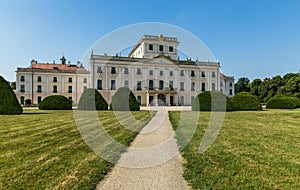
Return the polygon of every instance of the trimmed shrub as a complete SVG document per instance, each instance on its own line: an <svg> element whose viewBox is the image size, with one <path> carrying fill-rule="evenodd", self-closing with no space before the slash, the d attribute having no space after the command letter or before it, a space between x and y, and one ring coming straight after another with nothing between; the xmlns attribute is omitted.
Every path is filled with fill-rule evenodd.
<svg viewBox="0 0 300 190"><path fill-rule="evenodd" d="M224 94L222 92L216 91L206 91L197 95L197 97L193 100L192 105L192 110L195 111L224 111L228 110L227 107L228 101L229 103L229 98ZM213 97L213 102L212 100Z"/></svg>
<svg viewBox="0 0 300 190"><path fill-rule="evenodd" d="M78 109L81 110L106 110L108 109L108 105L107 103L100 93L95 89L89 88L90 89L86 89L81 96L81 97L78 104Z"/></svg>
<svg viewBox="0 0 300 190"><path fill-rule="evenodd" d="M64 96L60 95L52 95L45 98L40 102L39 107L40 110L72 110L72 100L70 100Z"/></svg>
<svg viewBox="0 0 300 190"><path fill-rule="evenodd" d="M15 94L7 81L1 76L0 77L0 114L3 115L7 115L20 114L23 112L22 108L17 99Z"/></svg>
<svg viewBox="0 0 300 190"><path fill-rule="evenodd" d="M267 104L266 108L275 109L293 109L299 107L300 107L300 100L296 97L291 97L283 95L278 95L276 96L275 96L268 101Z"/></svg>
<svg viewBox="0 0 300 190"><path fill-rule="evenodd" d="M111 101L110 109L114 111L139 111L140 109L139 103L137 102L136 98L129 88L125 87L120 87L122 88L119 88L112 98L112 103Z"/></svg>
<svg viewBox="0 0 300 190"><path fill-rule="evenodd" d="M262 108L259 101L257 97L247 92L242 92L237 94L230 100L231 102L233 111L258 111L262 110Z"/></svg>

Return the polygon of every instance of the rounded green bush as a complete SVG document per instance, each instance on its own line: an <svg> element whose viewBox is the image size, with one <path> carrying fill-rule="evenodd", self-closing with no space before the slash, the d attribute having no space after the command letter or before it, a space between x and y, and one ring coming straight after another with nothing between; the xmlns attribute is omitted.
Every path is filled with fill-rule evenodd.
<svg viewBox="0 0 300 190"><path fill-rule="evenodd" d="M300 100L296 97L291 97L282 95L278 95L273 97L267 102L267 104L266 108L275 109L293 109L299 107L300 107Z"/></svg>
<svg viewBox="0 0 300 190"><path fill-rule="evenodd" d="M91 89L86 89L81 96L81 97L78 104L78 109L81 110L106 110L108 109L108 105L107 103L100 93L95 89L89 88Z"/></svg>
<svg viewBox="0 0 300 190"><path fill-rule="evenodd" d="M224 111L228 110L227 108L229 99L228 98L226 95L218 91L206 91L197 95L197 97L193 100L192 105L192 110L195 111Z"/></svg>
<svg viewBox="0 0 300 190"><path fill-rule="evenodd" d="M1 76L0 77L0 114L3 115L9 115L18 114L22 114L23 111L21 106L18 101L15 94L11 88L8 82Z"/></svg>
<svg viewBox="0 0 300 190"><path fill-rule="evenodd" d="M237 94L230 100L231 102L232 110L235 111L258 111L262 110L262 108L259 101L257 97L247 92L242 92Z"/></svg>
<svg viewBox="0 0 300 190"><path fill-rule="evenodd" d="M136 98L129 88L125 87L120 87L122 88L119 88L112 98L112 103L111 101L110 109L114 111L139 111L140 109L140 107L138 101L137 102Z"/></svg>
<svg viewBox="0 0 300 190"><path fill-rule="evenodd" d="M58 95L51 95L53 96L49 96L43 99L39 105L39 109L42 110L72 110L72 101L65 97L66 96Z"/></svg>

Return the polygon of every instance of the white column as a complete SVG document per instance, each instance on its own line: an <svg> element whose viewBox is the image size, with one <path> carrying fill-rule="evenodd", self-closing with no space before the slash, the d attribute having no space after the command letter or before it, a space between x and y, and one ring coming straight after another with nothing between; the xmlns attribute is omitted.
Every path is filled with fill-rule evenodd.
<svg viewBox="0 0 300 190"><path fill-rule="evenodd" d="M146 105L148 108L149 104L149 92L150 91L146 90Z"/></svg>

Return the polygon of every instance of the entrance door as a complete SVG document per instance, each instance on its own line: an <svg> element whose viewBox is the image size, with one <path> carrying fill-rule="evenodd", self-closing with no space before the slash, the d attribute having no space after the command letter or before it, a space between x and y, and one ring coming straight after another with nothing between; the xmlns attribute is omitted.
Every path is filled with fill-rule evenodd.
<svg viewBox="0 0 300 190"><path fill-rule="evenodd" d="M159 94L158 97L158 105L161 106L165 106L165 95L163 94Z"/></svg>
<svg viewBox="0 0 300 190"><path fill-rule="evenodd" d="M150 106L154 106L154 105L153 98L154 100L153 96L149 96L149 100Z"/></svg>
<svg viewBox="0 0 300 190"><path fill-rule="evenodd" d="M173 106L174 104L174 97L172 96L170 96L170 105Z"/></svg>

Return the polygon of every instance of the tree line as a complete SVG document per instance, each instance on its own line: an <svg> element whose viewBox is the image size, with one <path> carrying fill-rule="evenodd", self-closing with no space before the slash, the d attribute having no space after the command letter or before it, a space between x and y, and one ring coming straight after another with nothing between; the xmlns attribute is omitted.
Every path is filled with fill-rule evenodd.
<svg viewBox="0 0 300 190"><path fill-rule="evenodd" d="M300 100L300 72L296 73L288 73L283 76L277 75L271 78L266 78L262 80L257 78L250 82L249 78L245 77L243 77L239 78L237 82L235 84L235 92L236 94L242 92L248 92L256 96L257 96L261 103L262 102L267 102L268 100L276 95L281 95L279 94L290 96L295 96L299 98Z"/></svg>

